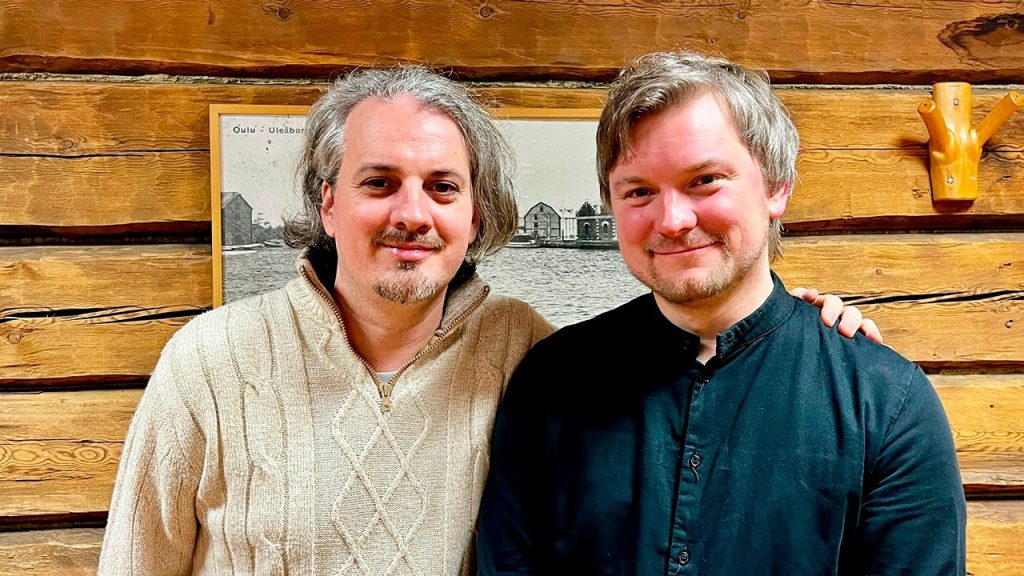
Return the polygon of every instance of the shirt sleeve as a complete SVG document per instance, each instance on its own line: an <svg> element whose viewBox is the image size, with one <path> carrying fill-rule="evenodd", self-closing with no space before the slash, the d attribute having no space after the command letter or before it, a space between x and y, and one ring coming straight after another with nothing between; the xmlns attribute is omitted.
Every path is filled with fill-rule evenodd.
<svg viewBox="0 0 1024 576"><path fill-rule="evenodd" d="M966 573L966 503L950 427L938 396L920 369L915 369L902 402L884 434L876 460L866 479L860 526L861 557L867 574L961 575Z"/></svg>
<svg viewBox="0 0 1024 576"><path fill-rule="evenodd" d="M189 431L195 438L193 421L176 390L176 377L171 367L172 361L165 353L156 367L129 427L122 453L100 556L98 575L190 575L197 532L195 498L200 476L199 449L188 450L183 447L182 436Z"/></svg>
<svg viewBox="0 0 1024 576"><path fill-rule="evenodd" d="M543 386L536 380L544 376L535 353L530 353L513 374L505 397L498 411L491 446L491 465L481 504L478 522L477 552L478 574L483 576L537 574L538 536L536 526L542 478L541 465L544 452L543 415L542 404L535 399L531 391Z"/></svg>

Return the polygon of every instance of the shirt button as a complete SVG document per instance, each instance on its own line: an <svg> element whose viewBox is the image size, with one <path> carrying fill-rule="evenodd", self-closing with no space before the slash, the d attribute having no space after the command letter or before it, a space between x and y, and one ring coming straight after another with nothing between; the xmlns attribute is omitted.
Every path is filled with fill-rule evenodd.
<svg viewBox="0 0 1024 576"><path fill-rule="evenodd" d="M698 383L703 385L709 383L710 379L710 377L706 375L702 375L697 378Z"/></svg>
<svg viewBox="0 0 1024 576"><path fill-rule="evenodd" d="M689 464L691 468L695 468L699 467L702 462L702 458L699 454L693 453L689 459Z"/></svg>
<svg viewBox="0 0 1024 576"><path fill-rule="evenodd" d="M690 560L690 554L685 547L678 556L677 560L680 565L684 566L688 564Z"/></svg>

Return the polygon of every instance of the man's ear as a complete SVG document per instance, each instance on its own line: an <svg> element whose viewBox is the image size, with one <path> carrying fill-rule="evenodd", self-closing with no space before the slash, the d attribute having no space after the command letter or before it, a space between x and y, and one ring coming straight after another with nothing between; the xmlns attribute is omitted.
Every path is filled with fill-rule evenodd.
<svg viewBox="0 0 1024 576"><path fill-rule="evenodd" d="M788 201L792 194L793 185L792 182L785 182L777 186L774 192L768 199L768 210L770 218L781 218L786 209Z"/></svg>
<svg viewBox="0 0 1024 576"><path fill-rule="evenodd" d="M328 236L333 238L335 235L335 223L333 214L334 206L334 197L332 189L328 183L324 182L321 189L321 194L320 215L325 232Z"/></svg>
<svg viewBox="0 0 1024 576"><path fill-rule="evenodd" d="M480 227L480 215L478 211L474 208L474 212L472 224L473 237L474 241L479 237Z"/></svg>

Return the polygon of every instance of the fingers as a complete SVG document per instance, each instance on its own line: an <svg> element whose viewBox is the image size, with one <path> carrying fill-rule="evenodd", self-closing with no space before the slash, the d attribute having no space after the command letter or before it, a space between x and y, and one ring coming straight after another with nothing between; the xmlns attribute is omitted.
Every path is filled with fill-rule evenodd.
<svg viewBox="0 0 1024 576"><path fill-rule="evenodd" d="M810 288L797 287L788 291L793 296L802 299L813 305L819 296L819 293L817 289Z"/></svg>
<svg viewBox="0 0 1024 576"><path fill-rule="evenodd" d="M846 312L849 308L844 309L843 301L837 296L830 294L818 296L812 303L821 309L821 316L823 323L831 328L842 315L841 325L847 321ZM860 319L858 316L857 323L852 329L856 332L856 327L860 325Z"/></svg>
<svg viewBox="0 0 1024 576"><path fill-rule="evenodd" d="M882 345L883 341L883 337L879 328L872 319L865 318L861 324L860 331L871 340Z"/></svg>
<svg viewBox="0 0 1024 576"><path fill-rule="evenodd" d="M847 306L841 311L842 317L839 323L838 330L840 334L848 338L852 338L860 328L864 321L863 315L859 309L855 306Z"/></svg>

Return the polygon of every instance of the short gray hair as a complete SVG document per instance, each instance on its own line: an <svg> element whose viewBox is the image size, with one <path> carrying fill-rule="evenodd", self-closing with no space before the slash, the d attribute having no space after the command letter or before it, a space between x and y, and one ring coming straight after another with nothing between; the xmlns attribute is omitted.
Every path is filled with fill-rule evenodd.
<svg viewBox="0 0 1024 576"><path fill-rule="evenodd" d="M356 70L337 80L311 108L306 121L303 152L297 169L303 200L302 211L285 222L285 239L289 246L310 249L316 252L335 254L334 242L326 235L320 215L322 184L335 185L345 145L345 122L356 105L370 97L389 102L401 95L409 95L421 104L450 116L462 134L469 154L474 208L479 218L479 230L467 253L466 262L473 263L504 246L516 231L518 219L513 180L514 156L488 112L460 85L422 66L404 66Z"/></svg>
<svg viewBox="0 0 1024 576"><path fill-rule="evenodd" d="M722 97L728 105L738 132L744 144L757 161L769 194L780 185L795 182L799 135L785 107L771 90L770 81L766 73L747 70L727 60L688 52L677 51L648 54L639 58L622 71L612 86L600 119L597 135L597 160L601 197L606 206L610 206L609 174L622 158L630 153L630 131L641 119L658 113L709 91ZM773 218L769 249L772 260L781 254L781 221Z"/></svg>

